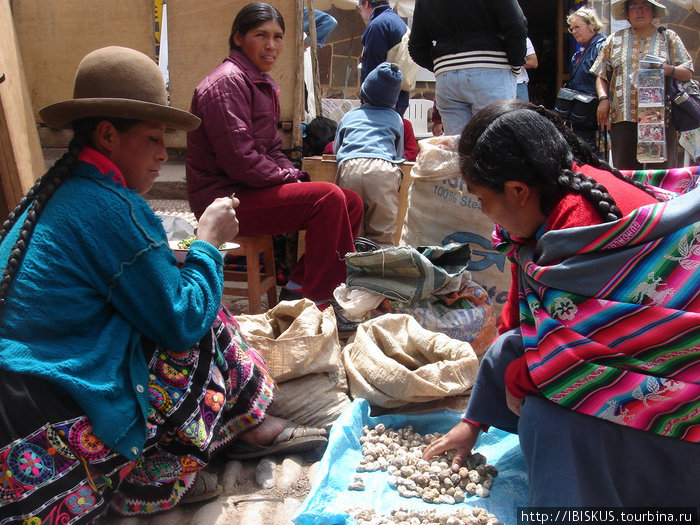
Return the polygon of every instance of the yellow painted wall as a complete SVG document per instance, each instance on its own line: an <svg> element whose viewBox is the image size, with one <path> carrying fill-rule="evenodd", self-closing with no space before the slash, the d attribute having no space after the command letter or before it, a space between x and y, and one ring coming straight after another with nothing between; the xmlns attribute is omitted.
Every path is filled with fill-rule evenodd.
<svg viewBox="0 0 700 525"><path fill-rule="evenodd" d="M39 121L38 110L49 104L70 98L75 71L81 59L92 50L109 45L119 45L133 48L155 58L156 40L155 24L161 0L121 0L117 2L96 2L92 0L12 0L11 7L25 68L35 120ZM228 55L228 38L234 16L249 0L167 0L169 68L171 105L185 110L189 109L192 92L199 81ZM297 25L302 21L296 7L299 0L271 0L284 16L286 28L285 48L272 73L281 88L282 121L292 121L295 107L299 106L299 96L295 92L296 78L302 78L302 63L295 45ZM66 146L70 134L40 127L41 141L44 146ZM168 137L169 147L185 148L185 135L181 132L175 132ZM290 132L282 132L287 148L291 140Z"/></svg>
<svg viewBox="0 0 700 525"><path fill-rule="evenodd" d="M197 84L213 69L225 59L229 51L228 41L233 20L240 8L247 4L249 0L237 1L211 0L193 2L192 0L167 0L171 105L183 109L189 109L193 91ZM295 43L297 13L295 0L273 1L268 2L279 10L285 20L285 30L284 49L271 73L276 82L280 85L281 121L289 121L293 120L295 81L296 77L303 78L303 66L298 57L298 48ZM174 143L176 147L184 147L184 139L175 138L169 142Z"/></svg>

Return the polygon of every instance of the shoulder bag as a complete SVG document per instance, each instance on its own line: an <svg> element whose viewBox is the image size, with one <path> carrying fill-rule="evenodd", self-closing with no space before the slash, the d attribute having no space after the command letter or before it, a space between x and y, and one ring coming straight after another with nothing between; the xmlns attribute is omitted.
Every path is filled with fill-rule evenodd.
<svg viewBox="0 0 700 525"><path fill-rule="evenodd" d="M592 95L571 89L563 86L558 92L553 111L565 120L574 123L594 126L597 121L597 114L598 98Z"/></svg>
<svg viewBox="0 0 700 525"><path fill-rule="evenodd" d="M666 94L667 109L670 113L672 122L675 128L679 131L687 131L700 128L700 84L692 78L686 82L682 82L671 77L667 77ZM669 56L669 61L671 60L670 53L670 48L665 27L660 27L659 30L664 35Z"/></svg>
<svg viewBox="0 0 700 525"><path fill-rule="evenodd" d="M671 120L675 128L679 131L687 131L700 128L700 85L693 79L686 82L681 82L675 79L671 79L667 91L668 106L671 114Z"/></svg>
<svg viewBox="0 0 700 525"><path fill-rule="evenodd" d="M589 126L596 126L597 122L597 115L598 99L596 96L566 87L561 87L558 93L553 110L557 114L563 119L573 123ZM582 62L581 59L571 74L572 79Z"/></svg>
<svg viewBox="0 0 700 525"><path fill-rule="evenodd" d="M410 34L410 30L407 29L400 42L391 48L387 53L386 61L396 63L399 67L402 73L402 84L401 89L405 91L410 91L415 88L416 78L418 66L412 59L408 50L408 43Z"/></svg>

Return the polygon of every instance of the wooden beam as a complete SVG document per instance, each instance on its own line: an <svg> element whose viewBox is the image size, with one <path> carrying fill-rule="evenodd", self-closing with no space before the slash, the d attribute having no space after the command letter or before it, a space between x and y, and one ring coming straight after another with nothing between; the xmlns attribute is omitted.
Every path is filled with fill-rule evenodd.
<svg viewBox="0 0 700 525"><path fill-rule="evenodd" d="M46 171L38 133L32 109L32 104L11 10L8 0L0 0L0 26L7 29L0 31L0 76L5 78L0 84L0 181L0 210L3 220L11 210L15 208L21 198L41 175Z"/></svg>
<svg viewBox="0 0 700 525"><path fill-rule="evenodd" d="M296 0L296 27L294 44L297 52L297 69L294 82L294 96L292 140L292 160L301 163L302 157L302 134L301 125L304 115L305 108L304 93L303 59L304 49L303 42L304 38L303 25L303 4L304 0Z"/></svg>
<svg viewBox="0 0 700 525"><path fill-rule="evenodd" d="M320 82L320 76L317 53L318 47L317 34L315 21L314 0L307 0L307 4L309 25L309 35L311 54L312 69L315 109L315 114L318 116L322 116L322 94Z"/></svg>

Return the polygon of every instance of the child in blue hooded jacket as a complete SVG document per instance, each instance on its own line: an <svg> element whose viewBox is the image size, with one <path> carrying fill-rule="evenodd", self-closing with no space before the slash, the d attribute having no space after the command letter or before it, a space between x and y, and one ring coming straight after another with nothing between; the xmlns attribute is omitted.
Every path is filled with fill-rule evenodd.
<svg viewBox="0 0 700 525"><path fill-rule="evenodd" d="M334 145L338 166L336 185L353 190L362 197L364 206L364 218L359 235L368 238L383 247L392 246L398 213L398 196L402 175L400 164L404 162L403 119L394 109L401 88L402 74L397 64L385 62L376 67L367 77L361 87L361 105L345 114L338 125Z"/></svg>

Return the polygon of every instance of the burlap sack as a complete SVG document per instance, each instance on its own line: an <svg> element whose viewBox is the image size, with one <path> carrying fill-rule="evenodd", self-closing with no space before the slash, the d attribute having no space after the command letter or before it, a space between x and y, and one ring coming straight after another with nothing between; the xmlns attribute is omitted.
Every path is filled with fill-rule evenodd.
<svg viewBox="0 0 700 525"><path fill-rule="evenodd" d="M452 242L469 243L472 253L468 268L474 281L486 289L491 299L495 314L499 317L510 285L510 273L509 264L504 255L494 249L491 242L491 234L495 225L481 212L479 199L468 191L460 172L457 148L458 136L430 137L420 141L420 152L411 171L412 184L410 189L406 214L402 230L400 245L417 246L445 245Z"/></svg>
<svg viewBox="0 0 700 525"><path fill-rule="evenodd" d="M345 346L342 354L352 398L365 398L370 404L392 409L412 403L422 403L456 395L463 395L471 389L475 380L479 364L475 353L469 343L450 338L446 335L425 330L412 316L400 314L387 314L359 325L354 341Z"/></svg>
<svg viewBox="0 0 700 525"><path fill-rule="evenodd" d="M284 301L263 314L236 316L242 332L253 347L261 353L272 377L277 381L278 389L269 413L301 424L319 427L330 427L346 405L350 403L346 377L342 361L335 317L331 307L321 312L312 301L305 299L297 301Z"/></svg>

